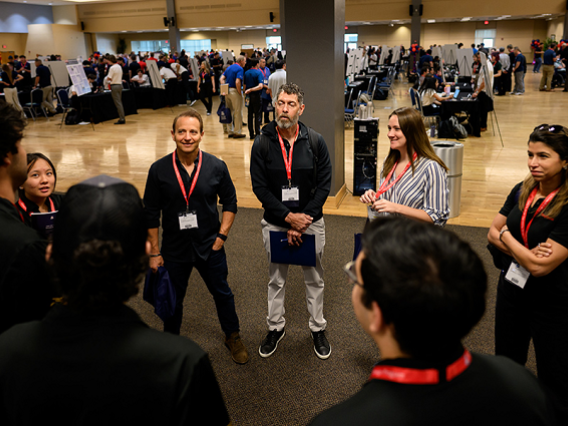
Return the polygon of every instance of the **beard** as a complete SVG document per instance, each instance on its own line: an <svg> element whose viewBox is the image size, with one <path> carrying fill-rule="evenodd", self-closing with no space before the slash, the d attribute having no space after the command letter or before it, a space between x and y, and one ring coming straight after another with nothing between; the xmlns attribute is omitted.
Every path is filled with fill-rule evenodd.
<svg viewBox="0 0 568 426"><path fill-rule="evenodd" d="M278 127L282 128L283 129L288 129L294 127L298 122L299 118L299 114L296 114L296 115L292 117L283 114L279 116L276 120ZM287 120L283 120L281 119L285 117L289 119Z"/></svg>

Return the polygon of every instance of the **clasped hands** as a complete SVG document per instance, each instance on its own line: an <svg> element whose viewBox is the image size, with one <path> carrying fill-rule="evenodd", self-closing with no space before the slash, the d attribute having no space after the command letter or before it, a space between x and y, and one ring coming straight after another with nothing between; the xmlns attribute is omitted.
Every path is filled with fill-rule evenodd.
<svg viewBox="0 0 568 426"><path fill-rule="evenodd" d="M291 229L287 230L288 245L294 245L299 246L302 242L301 236L307 229L312 223L313 219L312 217L303 213L289 213L285 219L285 221L291 225Z"/></svg>
<svg viewBox="0 0 568 426"><path fill-rule="evenodd" d="M398 209L399 205L390 201L383 199L376 199L376 192L372 190L368 190L360 197L360 201L365 204L371 204L373 210L382 213L398 213Z"/></svg>
<svg viewBox="0 0 568 426"><path fill-rule="evenodd" d="M541 243L540 243L532 249L530 251L538 258L549 257L552 253L552 245L549 243L543 242ZM508 231L508 226L506 224L501 228L500 232L507 228ZM507 244L501 240L506 247L508 245Z"/></svg>

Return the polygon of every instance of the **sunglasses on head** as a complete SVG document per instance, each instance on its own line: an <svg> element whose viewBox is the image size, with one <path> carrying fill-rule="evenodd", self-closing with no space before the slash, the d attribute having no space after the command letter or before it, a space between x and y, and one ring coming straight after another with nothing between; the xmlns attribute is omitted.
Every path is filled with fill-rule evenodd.
<svg viewBox="0 0 568 426"><path fill-rule="evenodd" d="M542 124L538 126L537 126L532 130L534 131L541 130L548 131L552 133L559 133L563 131L564 127L564 126L556 124L548 125L550 124Z"/></svg>

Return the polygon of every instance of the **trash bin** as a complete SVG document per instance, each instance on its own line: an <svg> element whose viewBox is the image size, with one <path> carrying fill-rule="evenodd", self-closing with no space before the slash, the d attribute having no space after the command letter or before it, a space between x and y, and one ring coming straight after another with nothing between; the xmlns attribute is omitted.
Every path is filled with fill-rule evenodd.
<svg viewBox="0 0 568 426"><path fill-rule="evenodd" d="M450 209L450 218L459 216L460 212L461 189L463 166L463 159L464 145L456 142L443 141L445 142L436 142L432 144L434 151L438 155L448 168L448 185L449 189L448 202Z"/></svg>

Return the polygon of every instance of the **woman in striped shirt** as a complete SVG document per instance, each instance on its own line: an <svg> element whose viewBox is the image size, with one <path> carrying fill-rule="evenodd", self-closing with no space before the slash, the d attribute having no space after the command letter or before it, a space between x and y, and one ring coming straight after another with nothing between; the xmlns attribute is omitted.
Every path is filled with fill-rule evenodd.
<svg viewBox="0 0 568 426"><path fill-rule="evenodd" d="M450 214L448 202L447 167L435 153L429 141L423 121L419 111L406 107L397 109L389 116L388 135L390 142L390 151L383 164L378 192L371 190L366 191L360 199L362 203L369 204L368 210L370 221L381 214L398 214L437 225L444 226Z"/></svg>

